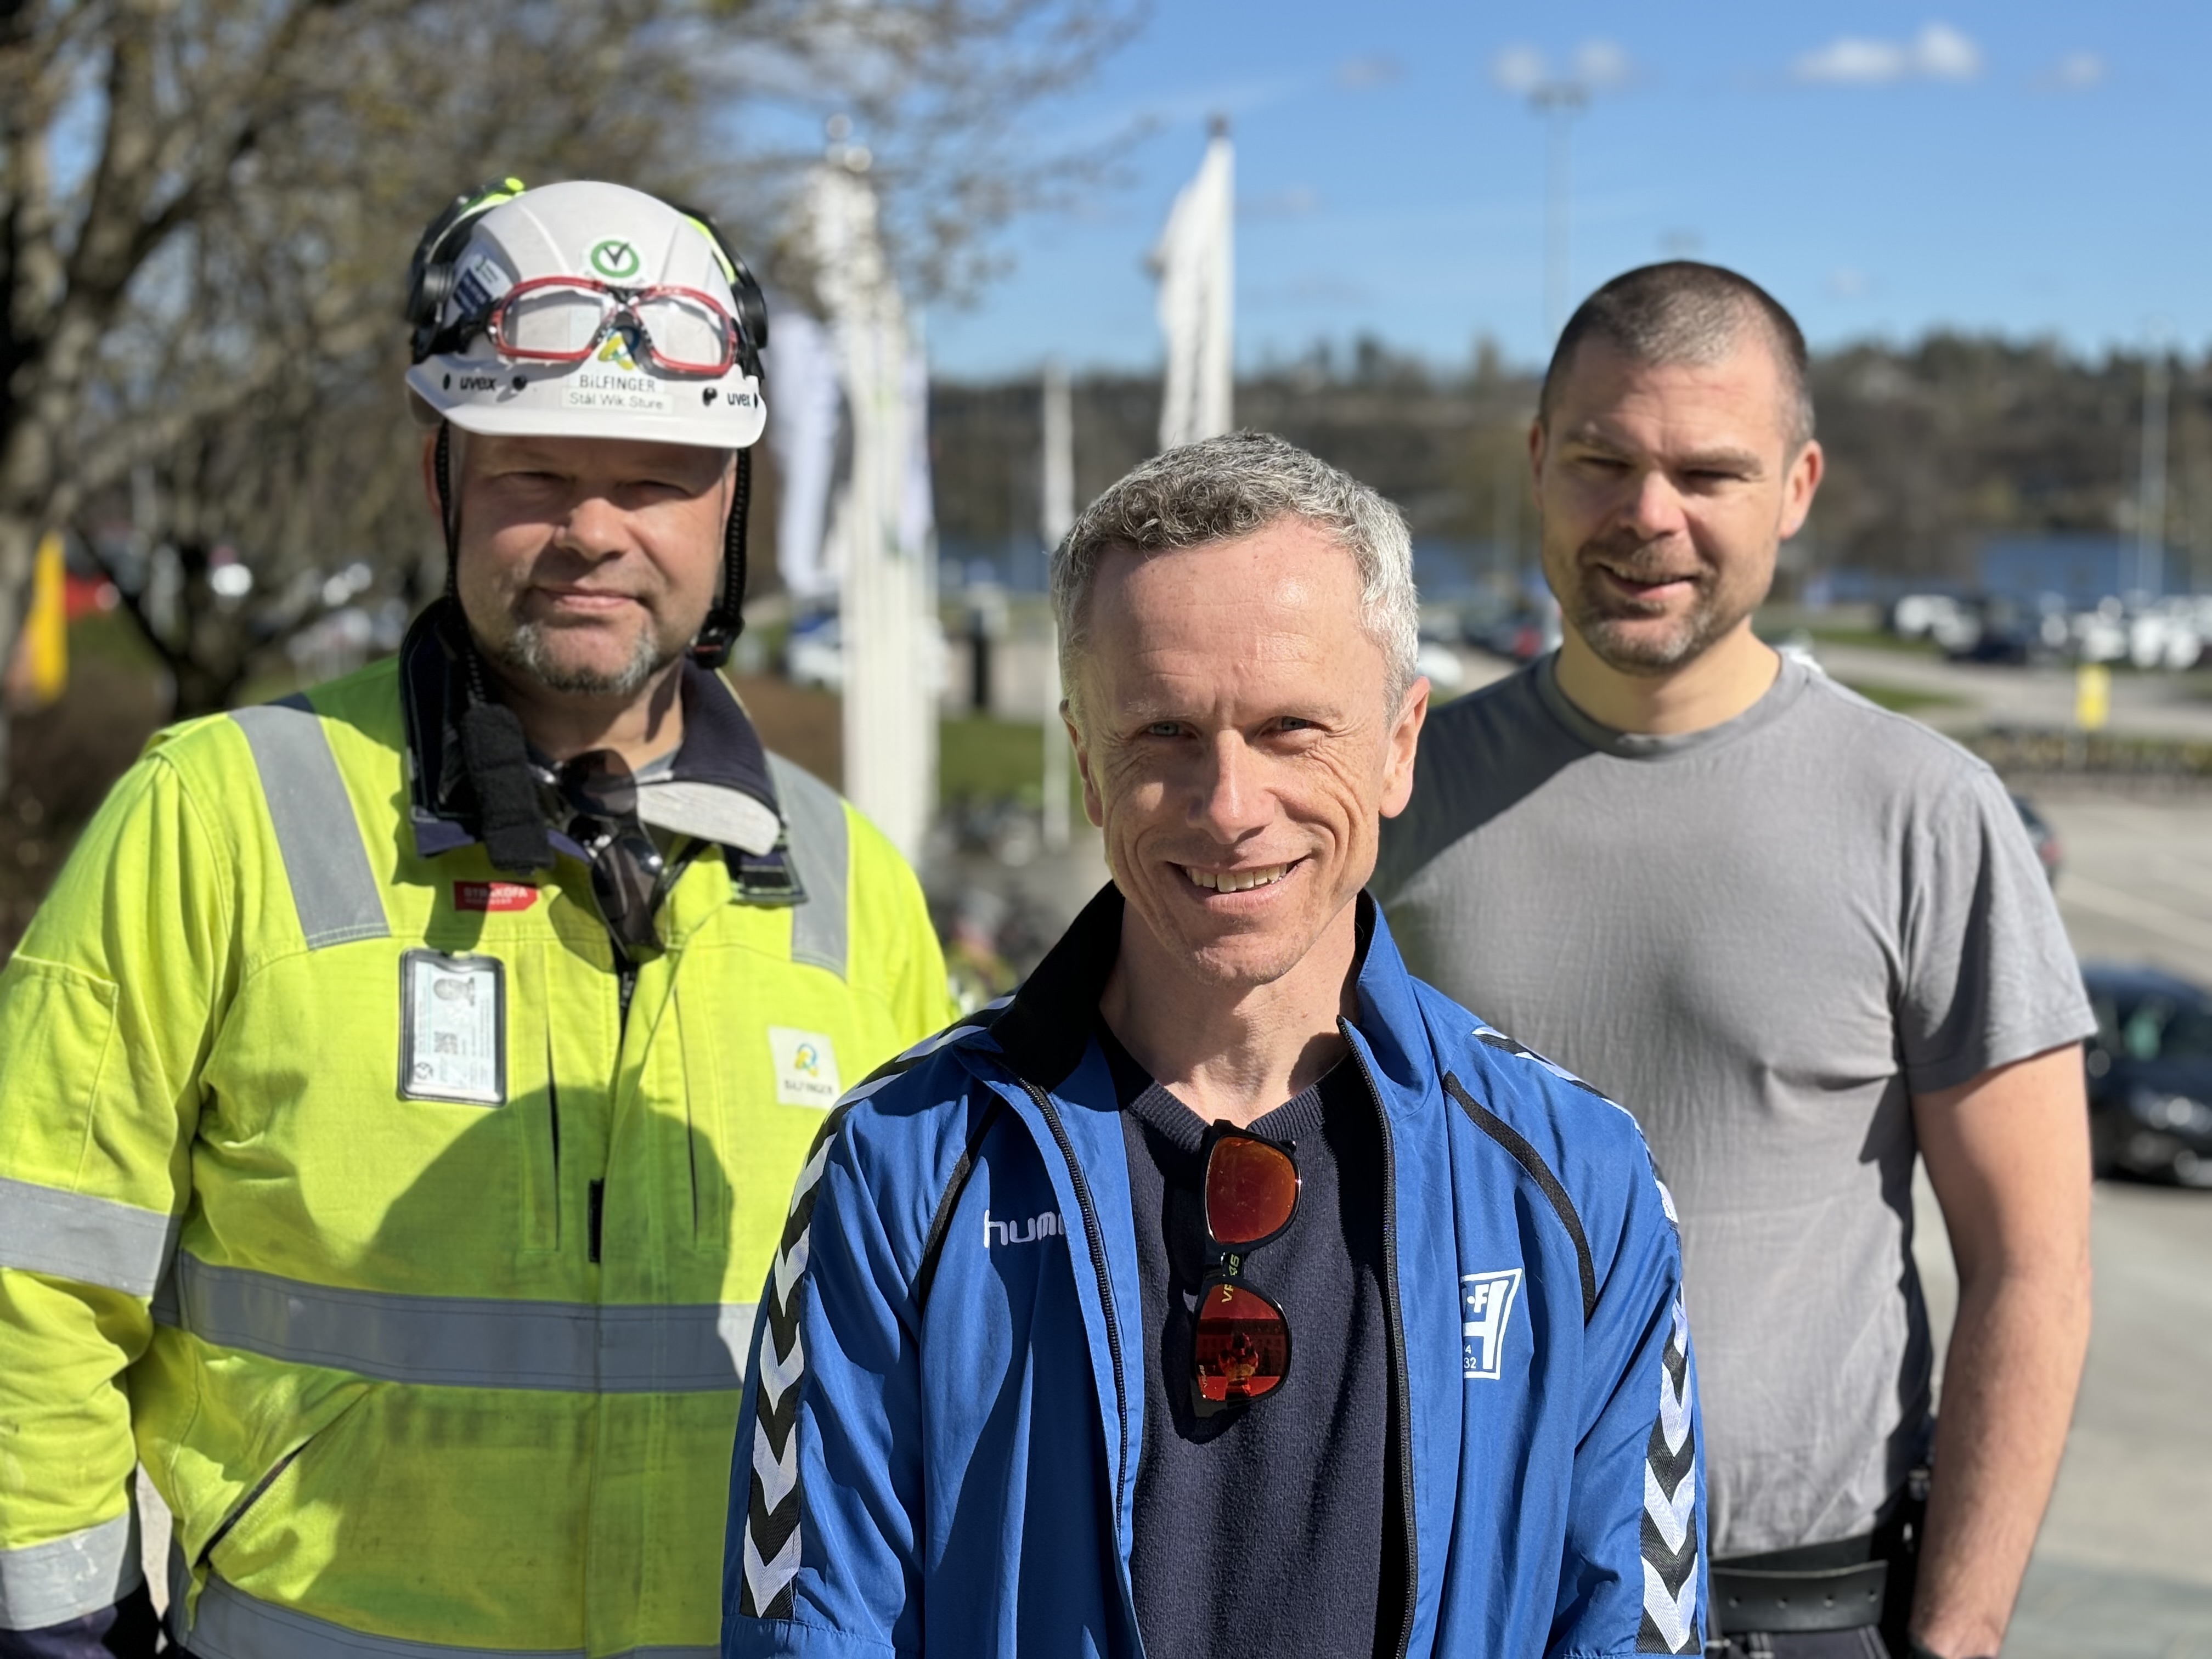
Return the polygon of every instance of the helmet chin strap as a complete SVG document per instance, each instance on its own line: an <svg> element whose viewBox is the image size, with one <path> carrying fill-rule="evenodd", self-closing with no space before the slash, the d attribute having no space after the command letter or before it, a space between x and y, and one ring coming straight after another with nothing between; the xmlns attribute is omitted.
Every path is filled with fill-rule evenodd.
<svg viewBox="0 0 2212 1659"><path fill-rule="evenodd" d="M475 797L477 832L492 866L503 872L525 875L551 866L554 860L544 813L530 768L526 737L517 714L490 696L481 649L459 609L457 582L459 510L452 486L451 424L441 422L434 443L433 466L447 561L444 599L452 605L460 626L460 648L469 696L456 721L464 770Z"/></svg>
<svg viewBox="0 0 2212 1659"><path fill-rule="evenodd" d="M434 451L434 475L447 557L445 597L458 602L457 572L458 520L451 481L451 422L441 419L436 434Z"/></svg>
<svg viewBox="0 0 2212 1659"><path fill-rule="evenodd" d="M688 652L691 660L709 672L722 666L745 625L742 609L747 578L747 522L753 452L748 447L737 451L729 512L726 520L721 573L716 599Z"/></svg>

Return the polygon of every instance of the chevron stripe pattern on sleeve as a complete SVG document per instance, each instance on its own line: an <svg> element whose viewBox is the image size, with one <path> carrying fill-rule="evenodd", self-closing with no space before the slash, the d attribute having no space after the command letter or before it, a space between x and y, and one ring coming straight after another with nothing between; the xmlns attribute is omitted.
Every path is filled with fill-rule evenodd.
<svg viewBox="0 0 2212 1659"><path fill-rule="evenodd" d="M1679 1291L1672 1305L1670 1333L1662 1355L1658 1411L1648 1443L1641 1537L1644 1602L1637 1644L1639 1653L1699 1652L1702 1645L1699 1590L1699 1517L1697 1510L1692 1401L1686 1316Z"/></svg>
<svg viewBox="0 0 2212 1659"><path fill-rule="evenodd" d="M772 1267L756 1365L757 1406L743 1559L740 1610L746 1617L787 1619L793 1604L791 1584L799 1569L801 1546L797 1425L804 1361L799 1323L799 1297L808 1256L810 1224L823 1171L848 1103L835 1109L818 1133L813 1149L796 1180L786 1224Z"/></svg>
<svg viewBox="0 0 2212 1659"><path fill-rule="evenodd" d="M796 1182L767 1288L757 1369L756 1424L749 1487L739 1612L748 1617L777 1620L791 1616L792 1585L800 1563L802 1511L797 1431L805 1360L799 1326L799 1297L809 1255L811 1223L822 1178L838 1131L853 1107L950 1043L989 1025L1012 1000L1002 998L888 1060L844 1096L824 1122Z"/></svg>

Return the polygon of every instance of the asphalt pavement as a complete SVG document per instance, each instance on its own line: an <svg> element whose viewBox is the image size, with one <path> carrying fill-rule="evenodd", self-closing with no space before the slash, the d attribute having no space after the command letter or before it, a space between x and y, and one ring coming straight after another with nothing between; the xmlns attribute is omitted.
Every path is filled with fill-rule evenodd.
<svg viewBox="0 0 2212 1659"><path fill-rule="evenodd" d="M2013 1659L2212 1659L2212 1194L2116 1180L2099 1183L2093 1198L2094 1323L2088 1358L2061 1474L2003 1653ZM2062 836L2067 860L2056 891L2077 952L2094 959L2153 963L2212 984L2212 793L2160 801L2050 797L2038 802ZM1955 1279L1937 1210L1923 1181L1919 1188L1918 1256L1942 1352L1955 1298Z"/></svg>
<svg viewBox="0 0 2212 1659"><path fill-rule="evenodd" d="M1834 678L1853 685L1884 687L1948 700L1913 711L1935 727L1959 736L1991 723L2039 729L2069 729L2075 720L2076 671L2063 664L2022 665L1957 663L1926 653L1880 647L1835 645L1823 641L1815 648L1820 663ZM2113 670L2110 683L2109 727L2118 736L2212 741L2212 699L2201 676Z"/></svg>

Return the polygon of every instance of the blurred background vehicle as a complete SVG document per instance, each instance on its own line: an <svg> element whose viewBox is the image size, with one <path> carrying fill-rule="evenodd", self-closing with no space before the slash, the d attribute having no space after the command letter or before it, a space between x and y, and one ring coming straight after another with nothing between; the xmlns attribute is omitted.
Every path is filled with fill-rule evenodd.
<svg viewBox="0 0 2212 1659"><path fill-rule="evenodd" d="M2151 969L2086 964L2083 975L2098 1021L2098 1031L2086 1046L2094 1157L2099 1174L2118 1172L2166 1178L2190 1186L2212 1186L2212 995L2179 975Z"/></svg>
<svg viewBox="0 0 2212 1659"><path fill-rule="evenodd" d="M2063 848L2057 831L2026 796L2014 793L2011 797L2049 882L2055 887L2057 882L2063 860Z"/></svg>

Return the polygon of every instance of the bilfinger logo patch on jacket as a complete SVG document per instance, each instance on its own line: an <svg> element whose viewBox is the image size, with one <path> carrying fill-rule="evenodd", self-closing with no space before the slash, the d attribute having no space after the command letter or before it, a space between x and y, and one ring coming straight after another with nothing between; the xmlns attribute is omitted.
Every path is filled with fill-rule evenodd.
<svg viewBox="0 0 2212 1659"><path fill-rule="evenodd" d="M842 1092L837 1061L830 1039L823 1033L773 1025L766 1028L775 1077L775 1098L778 1104L828 1108L835 1104Z"/></svg>

